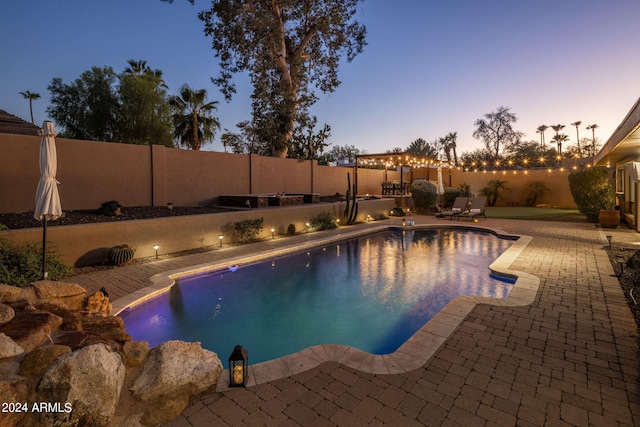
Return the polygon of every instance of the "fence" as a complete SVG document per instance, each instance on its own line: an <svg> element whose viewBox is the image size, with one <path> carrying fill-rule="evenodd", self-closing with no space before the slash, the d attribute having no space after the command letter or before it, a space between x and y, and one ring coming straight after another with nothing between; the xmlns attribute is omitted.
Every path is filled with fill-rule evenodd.
<svg viewBox="0 0 640 427"><path fill-rule="evenodd" d="M182 150L155 145L147 146L75 140L57 138L59 192L64 210L97 209L103 201L116 200L125 206L164 206L170 202L177 206L193 206L215 203L219 195L286 193L318 193L323 196L347 191L347 173L354 173L353 168L321 166L315 161L303 161L250 155ZM39 177L38 156L40 137L0 133L0 213L30 212L34 209L35 192ZM499 203L505 205L522 205L524 201L523 189L529 181L543 181L551 191L537 202L562 207L575 207L568 188L567 171L553 170L482 172L463 172L457 169L444 170L445 184L455 187L467 182L475 195L492 179L505 180L507 189ZM382 181L401 180L400 172L359 168L357 172L358 193L380 195ZM402 180L425 178L435 182L436 176L435 169L417 169L403 174Z"/></svg>

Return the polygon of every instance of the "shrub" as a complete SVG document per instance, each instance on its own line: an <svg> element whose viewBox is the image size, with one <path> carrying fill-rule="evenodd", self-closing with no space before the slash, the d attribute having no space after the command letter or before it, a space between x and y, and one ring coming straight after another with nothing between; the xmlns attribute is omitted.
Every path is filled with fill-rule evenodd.
<svg viewBox="0 0 640 427"><path fill-rule="evenodd" d="M321 213L311 218L309 222L313 229L319 231L323 230L334 229L338 227L337 222L336 224L335 219L328 210Z"/></svg>
<svg viewBox="0 0 640 427"><path fill-rule="evenodd" d="M102 215L109 216L113 216L117 215L119 211L123 206L117 201L113 200L107 201L102 203L100 207L98 208L97 213Z"/></svg>
<svg viewBox="0 0 640 427"><path fill-rule="evenodd" d="M600 209L613 209L615 205L615 197L613 188L609 183L607 169L593 167L585 169L571 172L568 177L569 181L569 186L573 199L581 213L586 216L589 221L597 223Z"/></svg>
<svg viewBox="0 0 640 427"><path fill-rule="evenodd" d="M129 263L133 258L136 250L132 248L125 244L123 244L110 248L107 253L107 257L110 263L115 266L121 266Z"/></svg>
<svg viewBox="0 0 640 427"><path fill-rule="evenodd" d="M525 205L529 207L535 206L538 198L542 196L550 190L543 181L531 181L525 185L523 190L525 199Z"/></svg>
<svg viewBox="0 0 640 427"><path fill-rule="evenodd" d="M42 248L40 244L34 242L23 245L17 245L5 238L0 238L0 283L21 287L27 284L41 279L42 273ZM59 280L74 273L72 267L61 261L58 252L48 246L46 257L46 268L49 280Z"/></svg>
<svg viewBox="0 0 640 427"><path fill-rule="evenodd" d="M287 228L287 235L290 236L294 236L296 233L295 225L293 224L289 224Z"/></svg>
<svg viewBox="0 0 640 427"><path fill-rule="evenodd" d="M461 193L460 196L465 197L472 198L473 196L473 194L471 192L471 188L469 184L465 183L461 183L458 188L459 189Z"/></svg>
<svg viewBox="0 0 640 427"><path fill-rule="evenodd" d="M243 243L253 242L258 240L258 236L263 228L263 217L258 219L248 219L237 221L233 223L228 223L223 226L223 230L230 238L232 242Z"/></svg>
<svg viewBox="0 0 640 427"><path fill-rule="evenodd" d="M395 207L391 210L390 215L393 216L397 216L401 217L406 215L405 214L404 210L400 207Z"/></svg>
<svg viewBox="0 0 640 427"><path fill-rule="evenodd" d="M487 196L487 206L495 206L496 203L501 194L500 193L506 189L506 181L496 180L490 180L485 187L480 190L480 194Z"/></svg>
<svg viewBox="0 0 640 427"><path fill-rule="evenodd" d="M443 207L448 208L452 206L455 199L456 198L462 196L462 192L460 189L449 187L445 187L445 192L442 196L442 201Z"/></svg>
<svg viewBox="0 0 640 427"><path fill-rule="evenodd" d="M433 207L437 200L436 186L429 182L425 180L417 180L412 182L411 189L411 194L413 199L414 205L417 210L426 210Z"/></svg>

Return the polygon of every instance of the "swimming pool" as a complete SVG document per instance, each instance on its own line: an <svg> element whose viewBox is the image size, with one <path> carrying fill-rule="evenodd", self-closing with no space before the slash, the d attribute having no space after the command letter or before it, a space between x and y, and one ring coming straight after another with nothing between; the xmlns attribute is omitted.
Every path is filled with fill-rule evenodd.
<svg viewBox="0 0 640 427"><path fill-rule="evenodd" d="M510 246L513 241L499 238L491 233L466 230L430 230L386 231L247 266L180 278L167 294L153 299L121 314L128 332L136 340L145 340L155 345L170 339L202 342L203 347L224 354L239 343L250 350L252 363L274 359L314 345L331 343L348 345L373 354L387 354L395 350L453 298L460 295L475 295L506 298L513 284L490 277L488 265Z"/></svg>

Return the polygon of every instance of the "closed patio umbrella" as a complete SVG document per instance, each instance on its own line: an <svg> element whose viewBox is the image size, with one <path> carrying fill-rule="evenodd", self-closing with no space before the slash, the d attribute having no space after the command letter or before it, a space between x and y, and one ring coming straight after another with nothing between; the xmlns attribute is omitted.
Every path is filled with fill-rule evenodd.
<svg viewBox="0 0 640 427"><path fill-rule="evenodd" d="M53 124L51 121L45 121L41 130L41 138L39 162L40 166L40 178L36 192L34 216L37 220L43 220L42 268L42 280L46 279L47 275L46 268L46 243L47 221L54 220L61 216L62 212L60 200L57 185L60 183L56 180L57 166L57 156L55 142L55 137L57 133Z"/></svg>
<svg viewBox="0 0 640 427"><path fill-rule="evenodd" d="M444 187L442 172L442 168L438 165L437 172L437 187L436 191L439 196L440 200L440 205L442 205L442 196L445 192Z"/></svg>

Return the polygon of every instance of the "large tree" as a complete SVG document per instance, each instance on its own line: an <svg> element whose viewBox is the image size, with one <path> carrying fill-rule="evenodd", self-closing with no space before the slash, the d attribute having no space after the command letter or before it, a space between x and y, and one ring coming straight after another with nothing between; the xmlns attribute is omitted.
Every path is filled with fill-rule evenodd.
<svg viewBox="0 0 640 427"><path fill-rule="evenodd" d="M475 120L476 129L473 134L474 138L482 140L487 150L491 155L494 161L499 159L501 149L508 144L516 142L521 138L523 134L513 129L513 125L517 120L516 115L510 111L509 107L500 107L494 112L485 114L483 118Z"/></svg>
<svg viewBox="0 0 640 427"><path fill-rule="evenodd" d="M422 138L418 138L410 143L409 147L406 149L406 153L413 156L427 157L431 157L435 159L438 157L438 150L435 145L435 143L430 143Z"/></svg>
<svg viewBox="0 0 640 427"><path fill-rule="evenodd" d="M172 125L166 88L161 71L149 69L145 61L128 60L129 65L121 74L116 74L111 67L94 67L69 84L63 83L62 79L56 77L48 87L51 93L51 104L46 111L62 130L61 135L70 138L101 141L115 141L136 144L159 144L169 146L173 145Z"/></svg>
<svg viewBox="0 0 640 427"><path fill-rule="evenodd" d="M262 131L262 137L272 146L274 156L286 157L297 121L308 114L307 110L317 99L314 91L332 92L339 86L338 69L342 56L351 61L365 46L366 28L354 19L359 0L212 0L211 8L200 13L199 18L204 22L206 35L212 38L212 46L219 60L220 74L211 80L220 87L228 101L235 92L233 78L235 74L245 72L249 74L254 89L252 95L253 125Z"/></svg>
<svg viewBox="0 0 640 427"><path fill-rule="evenodd" d="M51 105L46 109L49 115L63 130L60 135L69 138L102 141L113 141L119 139L118 121L119 113L119 102L116 90L117 76L111 67L93 67L70 84L64 84L61 78L54 78L48 88L51 94Z"/></svg>
<svg viewBox="0 0 640 427"><path fill-rule="evenodd" d="M146 65L146 61L140 61L128 60L129 65L119 77L120 83L118 90L121 105L120 105L119 128L122 142L146 145L155 144L173 147L173 130L171 113L167 97L166 85L164 81L160 70L153 70Z"/></svg>

